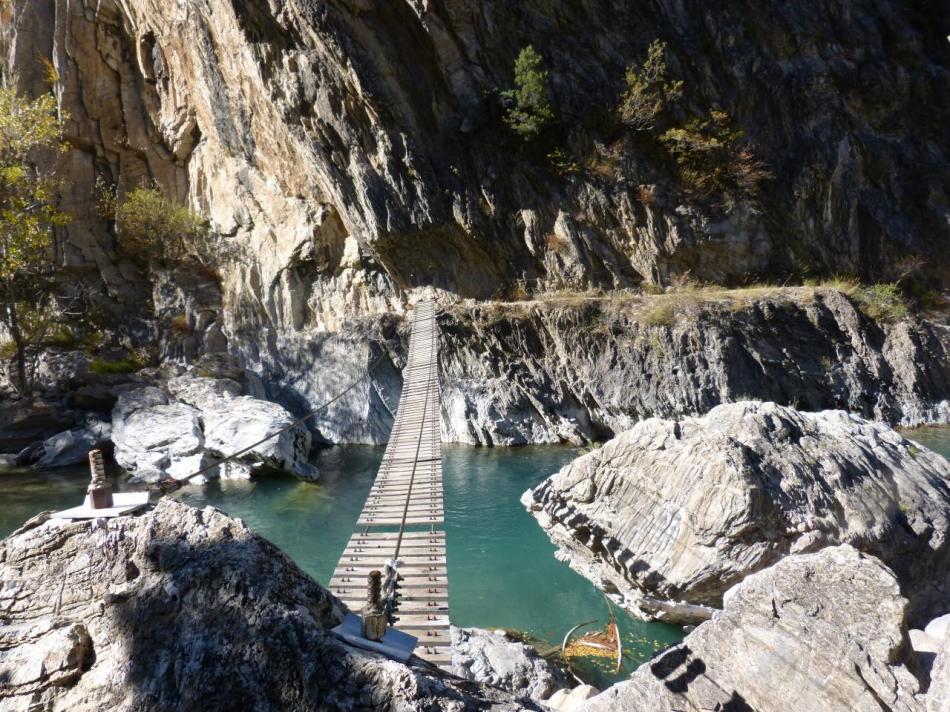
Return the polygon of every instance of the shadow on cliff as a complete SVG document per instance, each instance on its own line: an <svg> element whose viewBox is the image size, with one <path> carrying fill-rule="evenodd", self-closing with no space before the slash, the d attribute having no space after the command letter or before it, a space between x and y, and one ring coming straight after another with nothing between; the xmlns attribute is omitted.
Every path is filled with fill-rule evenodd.
<svg viewBox="0 0 950 712"><path fill-rule="evenodd" d="M157 538L140 548L126 564L127 593L107 596L105 615L128 659L125 664L139 709L184 710L338 710L387 708L400 688L403 694L462 699L458 692L426 678L418 678L418 688L395 686L397 674L368 656L351 654L328 630L341 619L341 608L330 595L275 546L257 537L236 540L227 529L211 533L217 540L196 546L181 538ZM490 707L475 688L475 710Z"/></svg>

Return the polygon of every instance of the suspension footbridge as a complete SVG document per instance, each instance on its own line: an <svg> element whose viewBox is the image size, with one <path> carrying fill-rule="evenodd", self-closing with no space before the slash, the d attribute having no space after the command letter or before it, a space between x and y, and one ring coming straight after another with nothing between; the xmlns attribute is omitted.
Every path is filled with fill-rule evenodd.
<svg viewBox="0 0 950 712"><path fill-rule="evenodd" d="M418 303L415 308L402 392L390 438L373 485L357 522L357 530L350 539L331 578L329 589L352 610L359 611L367 601L367 577L374 571L384 571L395 562L400 593L389 602L396 617L395 628L419 639L414 654L437 665L449 667L451 663L447 566L444 525L437 334L434 302Z"/></svg>

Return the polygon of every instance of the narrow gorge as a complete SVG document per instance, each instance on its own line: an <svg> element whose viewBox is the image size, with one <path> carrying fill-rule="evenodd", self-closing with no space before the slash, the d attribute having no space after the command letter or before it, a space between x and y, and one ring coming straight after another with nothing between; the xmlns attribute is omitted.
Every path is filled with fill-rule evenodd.
<svg viewBox="0 0 950 712"><path fill-rule="evenodd" d="M949 710L950 508L950 9L933 0L793 3L585 0L0 0L0 537L0 711L124 709L399 710ZM348 645L333 632L349 613L330 583L389 443L403 391L413 314L430 300L435 306L441 478L452 623L450 668L401 663ZM135 514L70 521L54 513L80 504L89 484L150 502ZM610 620L601 635L567 634L587 619ZM103 472L85 473L91 450L105 453ZM617 664L596 645L623 652Z"/></svg>

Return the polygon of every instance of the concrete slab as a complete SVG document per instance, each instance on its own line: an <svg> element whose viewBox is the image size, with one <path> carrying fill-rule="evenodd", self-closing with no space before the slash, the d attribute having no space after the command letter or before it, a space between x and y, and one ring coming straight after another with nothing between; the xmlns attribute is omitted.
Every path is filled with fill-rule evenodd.
<svg viewBox="0 0 950 712"><path fill-rule="evenodd" d="M112 518L133 513L148 504L149 492L113 493L113 508L93 509L87 494L82 505L53 513L50 517L60 519L81 519Z"/></svg>

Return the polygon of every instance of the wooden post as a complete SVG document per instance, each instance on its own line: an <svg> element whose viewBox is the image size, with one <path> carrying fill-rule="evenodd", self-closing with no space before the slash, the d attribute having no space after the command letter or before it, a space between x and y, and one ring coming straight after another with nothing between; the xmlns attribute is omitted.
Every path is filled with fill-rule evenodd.
<svg viewBox="0 0 950 712"><path fill-rule="evenodd" d="M387 617L383 608L381 596L382 584L382 573L378 570L373 570L368 574L367 585L367 601L363 611L363 619L362 634L365 639L379 642L383 640L387 626Z"/></svg>
<svg viewBox="0 0 950 712"><path fill-rule="evenodd" d="M91 480L88 491L91 509L104 509L113 507L113 499L111 487L106 479L103 457L100 450L96 449L90 451L88 456L90 468Z"/></svg>

